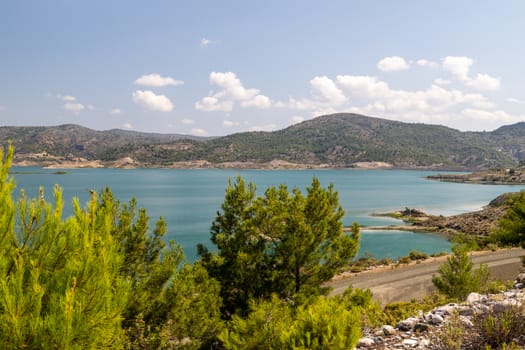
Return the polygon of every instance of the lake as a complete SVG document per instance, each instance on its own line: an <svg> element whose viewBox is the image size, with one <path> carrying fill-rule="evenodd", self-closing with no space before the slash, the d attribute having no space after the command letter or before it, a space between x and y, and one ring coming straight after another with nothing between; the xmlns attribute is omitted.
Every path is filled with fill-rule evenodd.
<svg viewBox="0 0 525 350"><path fill-rule="evenodd" d="M364 226L382 226L400 223L395 219L372 216L372 214L395 211L406 207L419 209L432 214L452 215L477 210L502 193L521 190L523 186L501 185L484 185L449 183L426 180L426 176L437 172L405 170L360 170L356 169L320 170L250 170L218 169L195 170L163 169L68 169L66 174L56 174L56 169L12 168L17 185L15 196L22 187L29 196L37 196L39 185L44 187L46 200L52 201L53 186L58 183L63 189L66 216L71 214L71 199L76 196L84 203L89 201L89 189L99 190L107 186L111 188L116 198L126 201L133 197L137 198L139 206L146 208L151 221L151 228L159 216L164 217L168 225L168 237L183 246L188 261L196 260L196 243L203 243L211 248L209 228L223 200L228 180L240 176L256 185L259 193L263 193L267 187L285 184L290 188L297 187L303 191L315 175L325 187L332 182L339 194L340 202L346 213L344 224L349 226L355 221ZM440 236L402 231L369 231L363 229L359 255L368 252L379 258L399 258L414 249L431 254L450 250L450 243Z"/></svg>

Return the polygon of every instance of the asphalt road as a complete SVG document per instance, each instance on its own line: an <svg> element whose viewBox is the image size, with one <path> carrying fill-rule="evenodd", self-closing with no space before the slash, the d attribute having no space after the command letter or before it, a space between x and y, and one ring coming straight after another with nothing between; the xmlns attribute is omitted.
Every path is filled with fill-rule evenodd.
<svg viewBox="0 0 525 350"><path fill-rule="evenodd" d="M336 295L341 294L351 285L356 288L366 289L370 289L374 295L374 299L379 301L383 305L393 302L402 301L408 301L422 298L434 289L431 281L432 275L436 273L439 266L447 257L443 257L429 261L425 261L419 264L412 264L407 266L395 268L384 268L363 272L350 277L342 278L333 280L329 284L333 288L331 294ZM487 264L492 276L503 281L510 280L514 280L518 273L520 272L521 264L520 256L525 255L525 250L517 248L490 252L476 253L471 256L476 267L480 264Z"/></svg>

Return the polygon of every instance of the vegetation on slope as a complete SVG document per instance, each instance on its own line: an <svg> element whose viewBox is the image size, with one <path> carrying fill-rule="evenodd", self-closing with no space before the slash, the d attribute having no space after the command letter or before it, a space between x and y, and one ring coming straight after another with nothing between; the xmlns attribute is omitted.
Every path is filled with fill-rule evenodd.
<svg viewBox="0 0 525 350"><path fill-rule="evenodd" d="M514 166L525 160L525 123L500 128L492 132L462 132L439 125L411 124L353 114L335 114L318 117L276 132L247 132L206 139L177 135L149 134L118 130L96 131L73 125L66 125L58 127L0 127L0 140L6 141L10 138L20 154L46 152L54 156L81 157L90 160L114 161L128 156L145 166L169 166L175 162L204 161L214 164L229 162L248 162L259 164L279 160L314 166L325 165L332 167L349 167L358 162L385 162L397 167L411 168L415 167L461 169L482 169Z"/></svg>

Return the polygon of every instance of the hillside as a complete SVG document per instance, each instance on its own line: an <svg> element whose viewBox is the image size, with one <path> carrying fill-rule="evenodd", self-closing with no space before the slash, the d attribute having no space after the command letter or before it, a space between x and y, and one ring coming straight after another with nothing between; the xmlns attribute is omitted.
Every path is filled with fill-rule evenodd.
<svg viewBox="0 0 525 350"><path fill-rule="evenodd" d="M335 114L318 117L276 132L249 132L208 139L179 135L142 133L119 130L97 131L74 125L65 125L54 127L0 127L0 139L4 145L10 139L16 147L16 161L30 164L39 163L46 165L68 160L100 160L102 165L109 166L122 159L132 160L133 166L225 166L242 163L252 167L278 160L303 166L352 167L358 162L383 162L399 168L480 169L515 166L525 159L525 123L502 127L492 132L463 132L442 126L405 123L353 114Z"/></svg>

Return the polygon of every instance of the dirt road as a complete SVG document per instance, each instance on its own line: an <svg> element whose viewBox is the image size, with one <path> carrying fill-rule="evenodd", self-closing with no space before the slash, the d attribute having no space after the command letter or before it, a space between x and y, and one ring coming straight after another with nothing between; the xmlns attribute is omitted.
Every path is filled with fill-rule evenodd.
<svg viewBox="0 0 525 350"><path fill-rule="evenodd" d="M373 292L374 298L384 305L392 302L401 301L408 301L421 298L433 290L434 288L431 281L432 275L436 273L439 266L447 258L443 257L429 261L425 261L419 264L412 264L404 267L379 269L365 272L350 277L334 280L329 283L333 288L331 295L342 294L346 288L350 285L356 288L369 289ZM521 265L520 256L525 255L525 250L517 248L490 252L476 253L471 256L476 267L480 264L487 264L492 276L504 281L509 280L514 280L520 270Z"/></svg>

